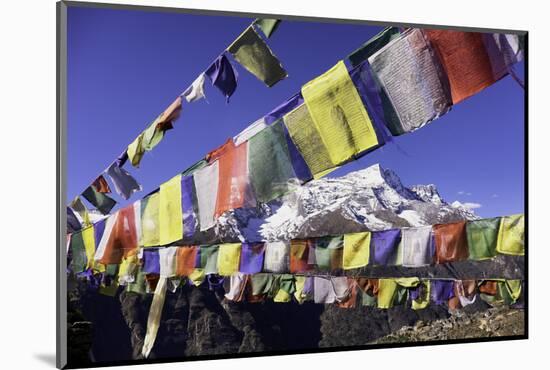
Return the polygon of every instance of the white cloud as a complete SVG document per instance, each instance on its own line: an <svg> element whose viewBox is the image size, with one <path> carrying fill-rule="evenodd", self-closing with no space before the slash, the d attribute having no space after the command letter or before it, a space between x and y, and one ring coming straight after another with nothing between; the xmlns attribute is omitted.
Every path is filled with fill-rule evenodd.
<svg viewBox="0 0 550 370"><path fill-rule="evenodd" d="M471 202L465 202L467 203L463 203L462 205L467 208L472 210L475 209L480 208L483 206L479 203Z"/></svg>
<svg viewBox="0 0 550 370"><path fill-rule="evenodd" d="M457 194L462 195L464 195L469 196L473 194L470 192L464 191L460 190L462 191L458 191Z"/></svg>

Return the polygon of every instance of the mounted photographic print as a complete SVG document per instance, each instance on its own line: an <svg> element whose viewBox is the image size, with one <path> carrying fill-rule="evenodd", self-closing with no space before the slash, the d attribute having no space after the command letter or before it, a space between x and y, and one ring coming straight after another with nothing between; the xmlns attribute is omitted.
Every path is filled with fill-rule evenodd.
<svg viewBox="0 0 550 370"><path fill-rule="evenodd" d="M293 16L66 2L58 2L58 158L59 162L58 257L58 368L73 368L392 347L527 338L526 132L527 32L434 25L395 24L376 20L346 20Z"/></svg>

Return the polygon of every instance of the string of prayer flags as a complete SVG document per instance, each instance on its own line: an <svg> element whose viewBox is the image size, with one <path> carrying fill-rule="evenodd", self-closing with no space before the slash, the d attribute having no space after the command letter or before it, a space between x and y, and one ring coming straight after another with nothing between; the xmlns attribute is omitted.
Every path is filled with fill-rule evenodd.
<svg viewBox="0 0 550 370"><path fill-rule="evenodd" d="M339 165L357 155L378 145L378 140L370 118L352 81L344 62L340 61L333 68L306 84L302 88L302 94L316 128L325 145L332 163Z"/></svg>
<svg viewBox="0 0 550 370"><path fill-rule="evenodd" d="M448 30L434 30L426 29L424 32L428 41L436 52L444 69L449 82L453 104L456 104L488 87L496 81L492 69L489 57L484 44L482 34L475 32L467 32Z"/></svg>
<svg viewBox="0 0 550 370"><path fill-rule="evenodd" d="M278 27L281 21L280 19L259 18L255 20L253 24L257 25L262 31L267 38L269 38Z"/></svg>
<svg viewBox="0 0 550 370"><path fill-rule="evenodd" d="M363 232L359 233L345 234L344 237L343 260L343 267L345 270L363 267L367 265L369 261L370 252L371 234L370 232Z"/></svg>
<svg viewBox="0 0 550 370"><path fill-rule="evenodd" d="M82 196L98 209L102 214L109 214L112 209L116 204L115 200L109 197L99 190L105 190L102 185L97 179L93 184L88 187L82 194ZM96 187L97 183L100 187ZM103 181L105 181L102 176Z"/></svg>
<svg viewBox="0 0 550 370"><path fill-rule="evenodd" d="M287 193L291 182L296 178L291 162L284 131L282 121L278 121L264 129L251 138L248 143L249 149L248 162L247 166L250 172L250 178L257 201L266 203Z"/></svg>
<svg viewBox="0 0 550 370"><path fill-rule="evenodd" d="M208 76L211 81L212 85L218 88L226 98L226 102L229 102L229 99L236 89L237 85L238 74L233 66L224 53L217 58L209 67L205 72L206 76Z"/></svg>
<svg viewBox="0 0 550 370"><path fill-rule="evenodd" d="M201 73L194 81L181 95L181 97L185 98L188 103L192 103L205 98L205 94L204 90L206 78L205 74Z"/></svg>
<svg viewBox="0 0 550 370"><path fill-rule="evenodd" d="M398 120L385 122L393 135L400 135L419 128L448 111L452 105L451 96L438 59L434 57L431 49L420 29L409 29L367 59L377 78L388 97L396 113Z"/></svg>
<svg viewBox="0 0 550 370"><path fill-rule="evenodd" d="M401 230L402 238L402 248L403 246L402 255L403 253L402 265L408 267L416 267L430 265L433 261L432 230L432 226L421 226L423 227L405 228Z"/></svg>
<svg viewBox="0 0 550 370"><path fill-rule="evenodd" d="M109 176L114 186L115 191L123 198L127 201L133 193L143 190L141 186L129 172L122 168L118 161L113 162L105 172Z"/></svg>
<svg viewBox="0 0 550 370"><path fill-rule="evenodd" d="M525 251L524 234L525 233L524 226L524 217L523 213L518 215L508 216L502 217L499 230L497 246L495 247L498 253L510 255L524 255Z"/></svg>
<svg viewBox="0 0 550 370"><path fill-rule="evenodd" d="M226 50L233 55L234 59L238 62L247 70L270 87L287 77L287 73L283 68L279 60L274 55L268 46L258 34L251 24Z"/></svg>
<svg viewBox="0 0 550 370"><path fill-rule="evenodd" d="M371 250L370 255L372 264L377 265L396 265L398 257L397 259L398 246L401 240L401 229L389 229L391 230L380 231L371 233Z"/></svg>
<svg viewBox="0 0 550 370"><path fill-rule="evenodd" d="M183 216L181 204L182 194L181 183L182 185L182 175L177 175L160 186L159 209L159 226L160 230L159 235L159 239L160 245L165 245L170 244L183 238Z"/></svg>
<svg viewBox="0 0 550 370"><path fill-rule="evenodd" d="M401 33L398 27L386 27L386 28L363 44L357 49L350 54L347 58L350 62L353 67L358 66L379 50L398 37Z"/></svg>
<svg viewBox="0 0 550 370"><path fill-rule="evenodd" d="M432 227L435 243L435 262L441 264L449 262L461 261L468 259L468 249L466 230L466 221L452 223L435 225Z"/></svg>
<svg viewBox="0 0 550 370"><path fill-rule="evenodd" d="M496 254L496 248L500 222L500 218L490 218L479 220L469 221L466 225L467 240L469 249L469 258L473 260L481 260L493 258Z"/></svg>

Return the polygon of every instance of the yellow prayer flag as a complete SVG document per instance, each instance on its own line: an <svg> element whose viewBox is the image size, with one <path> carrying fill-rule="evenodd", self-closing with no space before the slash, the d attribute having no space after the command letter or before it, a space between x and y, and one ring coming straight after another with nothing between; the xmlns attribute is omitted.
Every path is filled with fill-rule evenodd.
<svg viewBox="0 0 550 370"><path fill-rule="evenodd" d="M371 233L369 232L362 232L358 233L344 234L343 263L343 269L345 270L363 267L367 265L369 260Z"/></svg>
<svg viewBox="0 0 550 370"><path fill-rule="evenodd" d="M183 219L181 199L182 192L181 189L181 175L177 175L160 186L159 213L160 235L160 245L166 245L182 239L183 235Z"/></svg>
<svg viewBox="0 0 550 370"><path fill-rule="evenodd" d="M219 247L217 264L218 268L218 273L223 276L230 276L234 273L238 272L240 259L241 247L241 243L229 243L227 244L223 244Z"/></svg>
<svg viewBox="0 0 550 370"><path fill-rule="evenodd" d="M377 298L377 304L378 308L385 309L392 307L395 294L397 290L397 284L395 279L379 279L379 288Z"/></svg>
<svg viewBox="0 0 550 370"><path fill-rule="evenodd" d="M144 247L151 247L160 245L159 209L160 192L157 192L144 199L141 202L141 239L140 244Z"/></svg>
<svg viewBox="0 0 550 370"><path fill-rule="evenodd" d="M200 286L202 284L206 277L205 270L201 268L195 268L188 277L188 278L192 283L192 284L196 286Z"/></svg>
<svg viewBox="0 0 550 370"><path fill-rule="evenodd" d="M84 244L87 261L86 269L90 269L94 268L95 263L94 259L95 255L95 240L94 227L90 225L89 227L82 229L81 235L83 240L83 244Z"/></svg>
<svg viewBox="0 0 550 370"><path fill-rule="evenodd" d="M510 255L524 255L524 215L522 214L503 217L501 219L496 249L498 253Z"/></svg>
<svg viewBox="0 0 550 370"><path fill-rule="evenodd" d="M417 287L420 282L419 278L415 277L410 277L406 278L400 278L396 279L396 283L401 286L407 288Z"/></svg>
<svg viewBox="0 0 550 370"><path fill-rule="evenodd" d="M290 302L291 300L291 296L289 293L282 289L279 289L277 293L273 299L273 301L277 303L281 303Z"/></svg>
<svg viewBox="0 0 550 370"><path fill-rule="evenodd" d="M333 164L338 165L350 159L355 155L376 146L378 142L376 134L369 116L357 91L343 61L340 61L332 68L322 75L312 80L302 87L302 94L317 129L327 149Z"/></svg>
<svg viewBox="0 0 550 370"><path fill-rule="evenodd" d="M127 148L127 153L128 157L130 160L131 164L135 167L139 167L139 164L144 154L145 150L143 147L143 141L144 133L141 133Z"/></svg>

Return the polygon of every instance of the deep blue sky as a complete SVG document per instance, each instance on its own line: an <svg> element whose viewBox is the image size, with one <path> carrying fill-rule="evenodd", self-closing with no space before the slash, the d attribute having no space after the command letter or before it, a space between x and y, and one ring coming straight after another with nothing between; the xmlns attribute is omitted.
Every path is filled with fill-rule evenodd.
<svg viewBox="0 0 550 370"><path fill-rule="evenodd" d="M68 7L68 200L81 193L107 165L211 63L253 20L248 18L189 15L130 10L117 10ZM480 203L476 213L486 217L524 212L524 180L524 92L511 77L507 77L480 93L454 107L448 114L417 132L396 138L397 145L388 145L344 166L329 176L338 176L378 163L395 171L406 185L435 183L445 200ZM227 105L219 91L209 86L206 91L208 102L202 101L189 105L184 104L182 116L160 144L143 158L140 168L136 170L126 165L144 187L144 191L135 195L125 204L140 198L205 155L299 90L304 83L321 74L379 31L382 27L291 21L284 21L269 41L270 46L288 72L290 77L269 89L239 66L239 82L237 90ZM523 77L523 62L517 69Z"/></svg>

